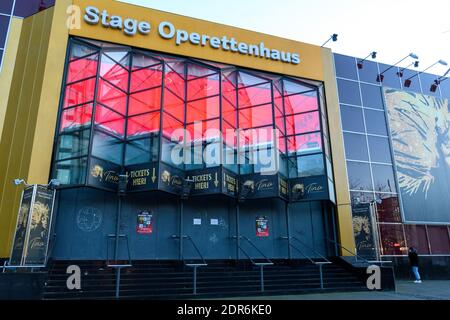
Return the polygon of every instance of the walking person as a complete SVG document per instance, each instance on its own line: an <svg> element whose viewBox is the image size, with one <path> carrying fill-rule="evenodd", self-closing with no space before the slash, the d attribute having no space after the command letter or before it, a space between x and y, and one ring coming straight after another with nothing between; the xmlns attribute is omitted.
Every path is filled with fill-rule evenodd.
<svg viewBox="0 0 450 320"><path fill-rule="evenodd" d="M415 277L416 281L415 279L414 283L422 283L418 268L419 268L419 260L418 256L417 251L414 247L410 247L408 253L409 262L413 273Z"/></svg>

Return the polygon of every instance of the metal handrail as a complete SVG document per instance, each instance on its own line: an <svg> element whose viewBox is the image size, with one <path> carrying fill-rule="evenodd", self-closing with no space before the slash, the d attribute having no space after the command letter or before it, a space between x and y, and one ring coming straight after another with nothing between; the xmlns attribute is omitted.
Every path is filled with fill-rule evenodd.
<svg viewBox="0 0 450 320"><path fill-rule="evenodd" d="M264 258L264 259L269 262L263 263L258 263L256 262L247 255L254 265L273 265L274 263L258 248L248 237L244 236L240 236L240 238L245 240ZM239 246L242 251L243 249Z"/></svg>
<svg viewBox="0 0 450 320"><path fill-rule="evenodd" d="M132 265L130 248L129 243L128 235L124 234L120 234L119 233L118 238L125 238L126 242L128 258L129 266L131 266ZM109 255L109 240L116 237L116 234L108 234L107 236L108 240L107 245L107 265L108 267L121 266L120 264L110 264Z"/></svg>
<svg viewBox="0 0 450 320"><path fill-rule="evenodd" d="M362 260L363 263L372 264L381 263L379 264L388 263L392 263L392 261L378 260L370 260L370 261L351 251L338 242L328 238L325 238L326 241L330 242L339 246L340 248L349 253L356 259L356 262L360 262L358 259Z"/></svg>
<svg viewBox="0 0 450 320"><path fill-rule="evenodd" d="M300 243L307 248L313 252L326 262L329 263L331 263L331 261L330 261L319 252L313 248L309 246L302 241L298 238L294 236L292 236L291 239L295 240Z"/></svg>
<svg viewBox="0 0 450 320"><path fill-rule="evenodd" d="M313 264L315 264L315 261L310 257L304 253L303 252L303 251L294 245L292 243L288 242L288 245L292 248L298 252L304 257L308 260ZM287 237L280 237L280 239L284 240L288 240L291 238Z"/></svg>

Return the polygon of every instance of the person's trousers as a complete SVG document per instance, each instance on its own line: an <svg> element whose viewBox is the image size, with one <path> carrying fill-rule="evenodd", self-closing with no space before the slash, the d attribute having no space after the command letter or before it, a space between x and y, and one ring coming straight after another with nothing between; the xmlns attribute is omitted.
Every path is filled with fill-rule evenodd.
<svg viewBox="0 0 450 320"><path fill-rule="evenodd" d="M421 279L418 268L417 266L413 266L412 269L412 271L416 279L417 280L421 280Z"/></svg>

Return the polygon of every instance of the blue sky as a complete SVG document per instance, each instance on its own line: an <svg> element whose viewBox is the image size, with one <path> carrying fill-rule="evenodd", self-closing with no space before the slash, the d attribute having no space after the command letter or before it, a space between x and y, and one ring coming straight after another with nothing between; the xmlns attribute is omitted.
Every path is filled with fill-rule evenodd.
<svg viewBox="0 0 450 320"><path fill-rule="evenodd" d="M442 58L450 64L450 0L372 0L245 0L208 1L204 0L120 0L130 3L243 28L305 42L320 45L333 33L339 33L338 42L328 44L334 52L363 57L367 56L372 51L378 51L378 61L393 64L412 51L420 56L421 70ZM429 70L433 73L442 74L449 68L438 65Z"/></svg>

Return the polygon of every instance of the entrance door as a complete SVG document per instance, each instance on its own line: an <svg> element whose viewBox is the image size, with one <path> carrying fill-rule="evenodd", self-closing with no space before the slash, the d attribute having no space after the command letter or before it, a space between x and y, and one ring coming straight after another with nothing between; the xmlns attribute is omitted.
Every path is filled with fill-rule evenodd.
<svg viewBox="0 0 450 320"><path fill-rule="evenodd" d="M201 254L206 259L234 259L235 255L235 250L233 247L234 241L230 238L234 233L234 224L233 212L229 210L229 199L222 197L193 197L185 202L183 216L183 234L191 237L193 242L186 239L183 240L183 255L185 259L200 259L199 255L194 248L193 243L198 247Z"/></svg>

